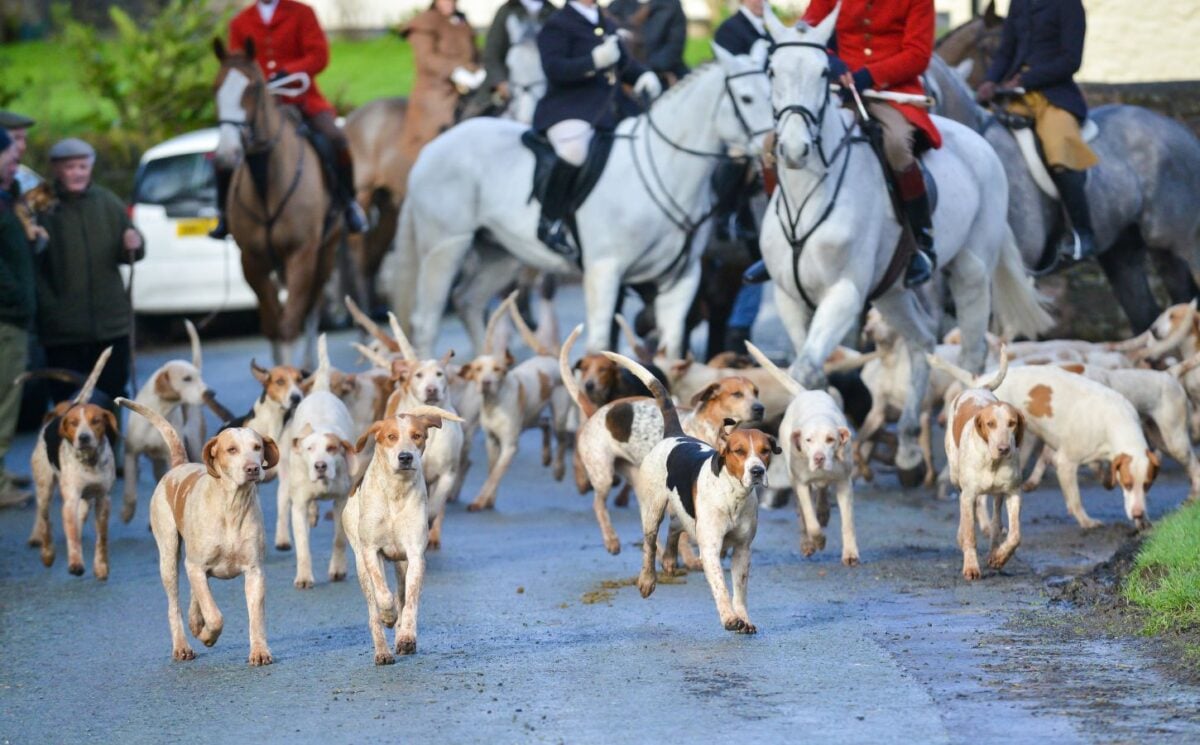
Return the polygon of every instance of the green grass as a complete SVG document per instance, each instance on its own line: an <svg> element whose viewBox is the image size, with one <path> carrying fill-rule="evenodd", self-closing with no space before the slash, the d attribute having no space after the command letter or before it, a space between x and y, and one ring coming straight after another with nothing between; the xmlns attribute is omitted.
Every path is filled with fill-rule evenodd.
<svg viewBox="0 0 1200 745"><path fill-rule="evenodd" d="M1145 631L1152 633L1200 628L1200 502L1185 505L1161 521L1143 545L1137 557L1124 589L1125 598L1143 608L1150 614Z"/></svg>

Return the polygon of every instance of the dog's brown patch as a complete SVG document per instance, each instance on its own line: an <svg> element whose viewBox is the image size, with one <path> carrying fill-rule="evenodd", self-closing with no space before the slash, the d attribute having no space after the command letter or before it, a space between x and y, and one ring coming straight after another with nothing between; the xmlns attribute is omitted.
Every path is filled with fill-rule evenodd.
<svg viewBox="0 0 1200 745"><path fill-rule="evenodd" d="M204 469L196 466L180 477L166 479L164 483L166 500L174 516L177 530L182 533L184 526L183 517L187 498L193 490L199 480L205 473Z"/></svg>
<svg viewBox="0 0 1200 745"><path fill-rule="evenodd" d="M181 398L179 393L171 383L169 371L164 369L155 374L154 385L155 394L164 401L169 402L179 401Z"/></svg>
<svg viewBox="0 0 1200 745"><path fill-rule="evenodd" d="M606 415L605 422L606 429L615 440L622 443L627 443L631 437L634 417L634 407L628 403L618 403L611 406Z"/></svg>
<svg viewBox="0 0 1200 745"><path fill-rule="evenodd" d="M1039 384L1032 387L1029 391L1029 395L1025 407L1031 416L1038 417L1049 417L1053 416L1053 408L1052 403L1053 391L1050 386L1043 384Z"/></svg>
<svg viewBox="0 0 1200 745"><path fill-rule="evenodd" d="M601 354L592 353L584 356L577 361L575 368L580 374L580 384L586 396L594 403L600 406L609 401L617 387L620 367L613 361ZM588 382L592 383L591 389L588 388Z"/></svg>
<svg viewBox="0 0 1200 745"><path fill-rule="evenodd" d="M952 428L954 442L960 446L962 442L962 433L968 421L975 416L985 408L987 404L982 404L973 399L960 400L956 410Z"/></svg>
<svg viewBox="0 0 1200 745"><path fill-rule="evenodd" d="M553 382L549 375L544 372L539 370L537 373L539 388L539 400L543 402L550 400L553 389Z"/></svg>
<svg viewBox="0 0 1200 745"><path fill-rule="evenodd" d="M1111 462L1111 480L1106 480L1106 484L1119 483L1125 491L1134 488L1134 479L1131 467L1132 458L1129 454L1121 453Z"/></svg>
<svg viewBox="0 0 1200 745"><path fill-rule="evenodd" d="M1060 367L1068 372L1082 375L1085 371L1085 365L1078 363L1068 363L1060 365Z"/></svg>

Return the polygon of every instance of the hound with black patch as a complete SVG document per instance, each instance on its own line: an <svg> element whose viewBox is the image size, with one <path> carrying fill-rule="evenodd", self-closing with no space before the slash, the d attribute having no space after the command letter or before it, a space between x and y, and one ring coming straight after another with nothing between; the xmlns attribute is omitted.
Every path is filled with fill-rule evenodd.
<svg viewBox="0 0 1200 745"><path fill-rule="evenodd" d="M110 411L88 401L111 352L111 346L102 352L81 390L73 400L58 405L54 415L42 427L31 460L31 468L36 494L36 516L28 544L41 549L41 560L47 568L55 561L55 550L49 520L49 505L56 482L62 497L63 526L68 550L68 572L80 577L84 572L82 553L82 530L89 510L94 504L97 533L92 571L97 579L106 580L109 574L108 551L108 523L111 504L110 493L115 481L115 450L118 434L117 420Z"/></svg>
<svg viewBox="0 0 1200 745"><path fill-rule="evenodd" d="M662 414L665 438L646 455L639 469L638 488L643 531L643 565L637 584L643 597L648 597L656 587L655 561L658 532L668 505L679 524L672 523L668 535L667 556L674 555L682 530L696 538L704 571L716 604L721 623L726 630L750 634L758 630L750 620L746 606L751 544L757 530L758 502L754 488L766 485L766 474L772 455L781 453L775 439L758 430L722 431L717 449L684 433L677 411L664 386L649 371L631 359L609 351L608 356L630 370L652 391ZM731 567L733 594L731 603L720 559L725 548L732 549Z"/></svg>

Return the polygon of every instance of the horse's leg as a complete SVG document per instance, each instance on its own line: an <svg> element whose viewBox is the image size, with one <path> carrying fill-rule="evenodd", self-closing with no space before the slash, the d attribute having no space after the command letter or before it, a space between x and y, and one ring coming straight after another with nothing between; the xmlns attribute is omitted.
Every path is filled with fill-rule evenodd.
<svg viewBox="0 0 1200 745"><path fill-rule="evenodd" d="M312 338L305 338L305 363L310 366L315 353L316 316L319 312L318 303L324 282L332 270L333 253L331 243L301 250L289 257L286 267L286 283L288 294L280 323L280 340L283 346L284 364L293 365L296 361L296 343L302 333Z"/></svg>
<svg viewBox="0 0 1200 745"><path fill-rule="evenodd" d="M401 266L400 271L418 271L417 292L412 300L414 309L412 317L413 341L419 355L431 356L445 305L458 270L473 241L473 234L443 235L423 258L417 251L419 267Z"/></svg>
<svg viewBox="0 0 1200 745"><path fill-rule="evenodd" d="M260 323L260 328L263 334L272 344L275 364L283 364L278 345L282 309L279 299L277 286L271 276L272 268L268 259L252 250L244 249L240 252L244 277L257 297Z"/></svg>
<svg viewBox="0 0 1200 745"><path fill-rule="evenodd" d="M986 263L968 249L959 253L949 265L948 285L954 301L962 339L959 366L973 373L982 373L988 352L986 334L992 304L990 279Z"/></svg>
<svg viewBox="0 0 1200 745"><path fill-rule="evenodd" d="M807 306L801 301L794 298L780 287L776 286L773 294L780 319L793 345L794 352L798 354L806 342L808 327L811 315Z"/></svg>
<svg viewBox="0 0 1200 745"><path fill-rule="evenodd" d="M910 374L909 387L898 425L899 440L894 462L901 471L901 483L906 483L914 476L922 456L917 440L920 428L919 424L921 403L926 394L930 369L925 355L933 351L936 340L931 320L922 308L913 292L889 292L876 301L876 305L885 318L906 340L910 362Z"/></svg>
<svg viewBox="0 0 1200 745"><path fill-rule="evenodd" d="M655 310L660 336L660 344L665 345L668 357L675 359L682 358L688 349L688 339L684 336L688 312L695 297L700 281L700 267L698 262L692 262L681 276L670 286L660 291L655 299Z"/></svg>
<svg viewBox="0 0 1200 745"><path fill-rule="evenodd" d="M1136 226L1123 231L1108 249L1099 253L1097 259L1130 323L1134 335L1144 331L1155 321L1161 310L1148 282L1145 245L1138 234Z"/></svg>
<svg viewBox="0 0 1200 745"><path fill-rule="evenodd" d="M620 264L616 259L605 258L588 262L583 275L583 279L586 313L587 351L592 352L608 349L609 334L616 307L621 284L622 274Z"/></svg>
<svg viewBox="0 0 1200 745"><path fill-rule="evenodd" d="M1200 290L1192 276L1188 263L1172 250L1155 248L1150 250L1150 256L1154 264L1155 270L1160 280L1168 293L1171 303L1175 304L1188 302L1200 294Z"/></svg>
<svg viewBox="0 0 1200 745"><path fill-rule="evenodd" d="M320 308L315 306L310 311L304 323L304 352L301 367L306 370L314 370L316 366L316 343L318 334L320 317Z"/></svg>
<svg viewBox="0 0 1200 745"><path fill-rule="evenodd" d="M826 382L823 367L831 352L853 328L866 299L852 281L845 279L835 283L828 289L815 312L794 366L801 383L810 388L823 388ZM915 297L910 293L903 293L911 298L915 306ZM914 411L914 435L916 430Z"/></svg>
<svg viewBox="0 0 1200 745"><path fill-rule="evenodd" d="M476 271L469 276L464 272L460 279L460 284L453 289L452 300L456 311L466 330L474 348L474 355L481 354L486 326L485 321L485 310L489 301L496 297L504 288L511 284L520 265L510 254L489 250L481 253L477 247L476 252L480 262Z"/></svg>

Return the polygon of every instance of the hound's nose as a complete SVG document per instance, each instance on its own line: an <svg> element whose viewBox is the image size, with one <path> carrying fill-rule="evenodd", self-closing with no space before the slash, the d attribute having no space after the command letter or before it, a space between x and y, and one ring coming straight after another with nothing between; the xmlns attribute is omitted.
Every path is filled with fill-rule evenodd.
<svg viewBox="0 0 1200 745"><path fill-rule="evenodd" d="M1132 511L1132 515L1133 519L1138 520L1143 520L1145 517L1145 512L1144 508L1140 507L1135 507Z"/></svg>
<svg viewBox="0 0 1200 745"><path fill-rule="evenodd" d="M766 473L766 468L761 465L755 465L750 468L750 474L752 478L759 479L763 477Z"/></svg>
<svg viewBox="0 0 1200 745"><path fill-rule="evenodd" d="M320 475L324 475L328 469L328 464L324 462L318 462L314 464L315 471Z"/></svg>
<svg viewBox="0 0 1200 745"><path fill-rule="evenodd" d="M439 393L439 389L435 386L431 386L426 388L426 397L429 398L435 397Z"/></svg>
<svg viewBox="0 0 1200 745"><path fill-rule="evenodd" d="M78 434L77 439L80 445L90 445L93 440L93 435L90 433L85 431Z"/></svg>
<svg viewBox="0 0 1200 745"><path fill-rule="evenodd" d="M997 446L998 453L1002 455L1007 455L1010 451L1010 447L1007 443Z"/></svg>
<svg viewBox="0 0 1200 745"><path fill-rule="evenodd" d="M596 386L594 381L588 379L584 385L585 390L589 393L593 392Z"/></svg>
<svg viewBox="0 0 1200 745"><path fill-rule="evenodd" d="M763 404L759 403L752 404L751 411L753 416L756 420L762 418L765 412L765 408Z"/></svg>
<svg viewBox="0 0 1200 745"><path fill-rule="evenodd" d="M290 395L289 399L292 405L296 405L300 403L302 399L302 395L298 392L294 392Z"/></svg>
<svg viewBox="0 0 1200 745"><path fill-rule="evenodd" d="M246 476L251 479L256 479L260 477L262 469L258 464L247 464L244 468Z"/></svg>
<svg viewBox="0 0 1200 745"><path fill-rule="evenodd" d="M403 452L398 455L398 463L403 468L411 468L413 464L413 454L409 452Z"/></svg>

